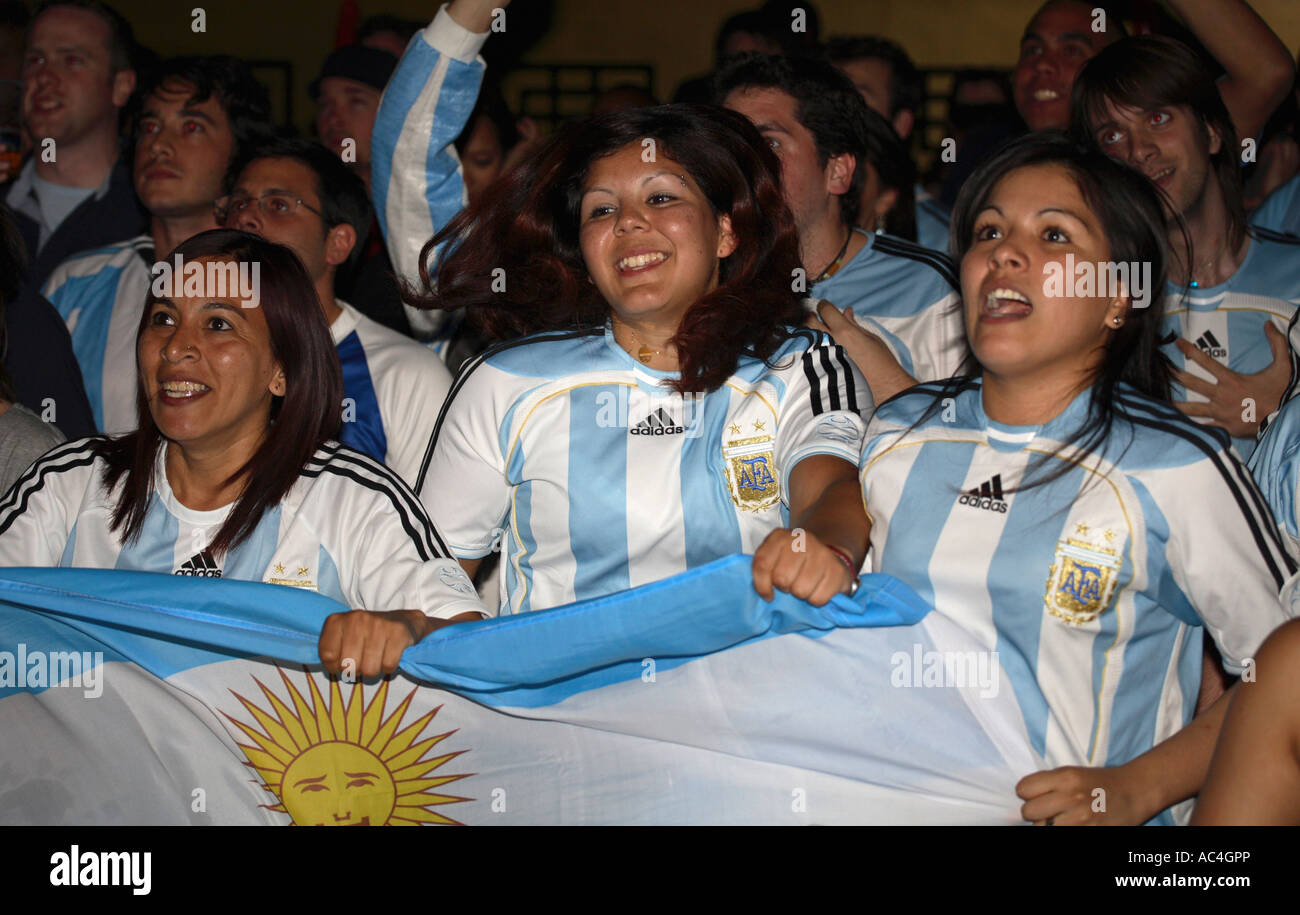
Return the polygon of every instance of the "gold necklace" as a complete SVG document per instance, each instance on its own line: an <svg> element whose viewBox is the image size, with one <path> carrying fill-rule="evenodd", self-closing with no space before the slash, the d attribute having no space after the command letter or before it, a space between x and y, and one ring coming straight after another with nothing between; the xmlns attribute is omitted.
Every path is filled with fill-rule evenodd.
<svg viewBox="0 0 1300 915"><path fill-rule="evenodd" d="M623 347L630 355L634 355L642 364L648 365L656 355L662 354L663 350L658 349L654 349L645 344L633 328L626 324L622 324L628 332L633 336L635 341L641 344L635 352L627 346Z"/></svg>

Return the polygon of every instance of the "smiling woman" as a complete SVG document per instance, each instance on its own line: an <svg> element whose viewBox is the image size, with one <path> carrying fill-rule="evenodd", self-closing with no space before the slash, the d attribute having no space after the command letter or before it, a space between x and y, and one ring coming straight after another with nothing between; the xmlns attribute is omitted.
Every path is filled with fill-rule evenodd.
<svg viewBox="0 0 1300 915"><path fill-rule="evenodd" d="M190 238L169 255L195 264L228 263L260 269L260 305L244 308L242 299L190 289L174 297L149 296L137 336L139 428L123 437L82 439L54 450L22 476L0 506L0 565L97 567L262 581L319 591L359 610L328 617L319 647L326 669L334 673L347 666L367 676L394 670L403 649L449 619L478 619L483 613L471 586L411 491L385 466L332 440L338 429L342 384L339 363L309 276L290 249L235 230L211 230Z"/></svg>
<svg viewBox="0 0 1300 915"><path fill-rule="evenodd" d="M433 433L417 488L469 572L491 551L503 545L502 613L541 609L654 581L735 552L754 553L754 587L767 597L775 586L820 604L854 585L864 556L866 524L852 475L871 395L857 371L827 336L798 328L796 233L778 187L779 164L750 122L723 109L676 105L614 113L569 126L492 187L425 247L425 257L442 240L464 238L438 268L436 293L427 270L418 305L468 309L468 319L490 339L508 340L463 369Z"/></svg>

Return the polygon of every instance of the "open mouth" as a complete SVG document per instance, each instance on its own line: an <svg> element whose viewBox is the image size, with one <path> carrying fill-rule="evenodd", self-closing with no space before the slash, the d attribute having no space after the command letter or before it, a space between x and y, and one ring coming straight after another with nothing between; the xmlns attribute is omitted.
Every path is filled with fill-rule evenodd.
<svg viewBox="0 0 1300 915"><path fill-rule="evenodd" d="M621 273L626 274L639 272L653 268L667 260L668 254L661 252L648 252L620 258L615 265L617 270Z"/></svg>
<svg viewBox="0 0 1300 915"><path fill-rule="evenodd" d="M161 393L165 399L179 401L189 400L208 392L210 388L197 382L187 381L167 381L160 384Z"/></svg>
<svg viewBox="0 0 1300 915"><path fill-rule="evenodd" d="M1033 307L1028 298L1015 290L1007 288L997 288L988 293L985 299L982 316L986 318L1001 319L1012 319L1025 317L1033 311Z"/></svg>
<svg viewBox="0 0 1300 915"><path fill-rule="evenodd" d="M1175 171L1175 167L1168 167L1148 176L1150 180L1159 185L1167 184L1168 180Z"/></svg>
<svg viewBox="0 0 1300 915"><path fill-rule="evenodd" d="M1041 88L1034 91L1031 98L1036 102L1049 102L1058 100L1061 96L1057 90L1046 88Z"/></svg>

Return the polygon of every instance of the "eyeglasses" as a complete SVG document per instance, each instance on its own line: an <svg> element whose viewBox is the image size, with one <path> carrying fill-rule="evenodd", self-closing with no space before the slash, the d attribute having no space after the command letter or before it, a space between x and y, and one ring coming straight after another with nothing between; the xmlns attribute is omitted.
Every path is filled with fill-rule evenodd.
<svg viewBox="0 0 1300 915"><path fill-rule="evenodd" d="M238 217L249 207L256 204L263 215L271 219L283 219L292 216L300 206L323 218L322 212L306 203L302 199L282 194L268 194L257 198L241 195L227 197L217 200L215 204L215 213L218 220L224 224L232 217Z"/></svg>

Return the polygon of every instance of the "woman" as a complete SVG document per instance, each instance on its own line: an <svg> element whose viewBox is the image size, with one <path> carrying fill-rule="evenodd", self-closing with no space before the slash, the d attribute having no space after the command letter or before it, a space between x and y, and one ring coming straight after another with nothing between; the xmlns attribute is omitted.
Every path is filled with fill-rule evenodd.
<svg viewBox="0 0 1300 915"><path fill-rule="evenodd" d="M243 232L222 229L200 233L180 245L163 263L200 267L204 290L192 289L190 273L171 296L157 295L157 281L143 311L137 337L138 407L142 422L137 431L118 438L90 437L56 448L26 472L0 504L0 565L97 567L262 581L317 590L360 610L329 616L322 630L319 652L327 670L337 674L350 658L364 677L394 670L403 649L448 620L479 619L482 607L413 494L383 465L332 441L341 421L342 373L310 279L291 250ZM245 301L227 280L236 271L249 281L255 297Z"/></svg>
<svg viewBox="0 0 1300 915"><path fill-rule="evenodd" d="M791 288L798 262L793 220L780 199L777 160L745 118L719 109L676 105L619 112L569 126L457 218L425 250L447 237L464 240L438 267L436 296L426 271L423 307L466 308L469 323L492 340L509 340L463 368L438 422L417 488L470 575L489 552L503 545L502 613L537 610L653 581L736 552L754 553L754 587L770 599L773 585L819 604L854 586L865 549L866 522L856 491L855 464L870 398L863 379L826 337L798 328L800 302Z"/></svg>
<svg viewBox="0 0 1300 915"><path fill-rule="evenodd" d="M1184 418L1169 402L1169 367L1159 352L1160 306L1136 307L1125 285L1081 288L1072 282L1082 265L1104 279L1106 265L1150 266L1157 290L1165 277L1165 226L1157 193L1142 175L1057 135L1034 134L1006 147L974 172L958 199L953 226L969 341L978 365L977 376L917 386L879 408L869 427L860 467L875 569L904 581L995 650L1019 701L1035 748L1055 769L1027 776L1018 787L1026 820L1053 823L1174 821L1170 806L1194 795L1201 785L1226 704L1223 699L1194 721L1205 626L1234 674L1286 616L1277 593L1293 568L1255 485L1221 435ZM1068 264L1072 277L1055 283Z"/></svg>

